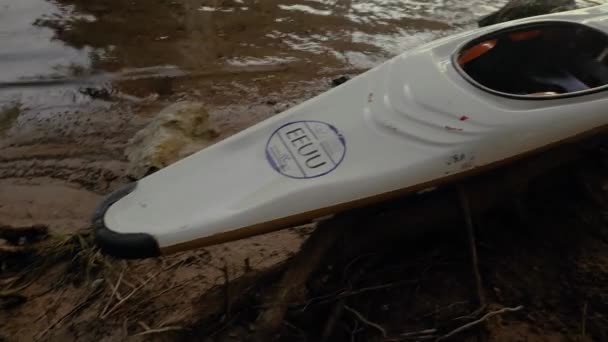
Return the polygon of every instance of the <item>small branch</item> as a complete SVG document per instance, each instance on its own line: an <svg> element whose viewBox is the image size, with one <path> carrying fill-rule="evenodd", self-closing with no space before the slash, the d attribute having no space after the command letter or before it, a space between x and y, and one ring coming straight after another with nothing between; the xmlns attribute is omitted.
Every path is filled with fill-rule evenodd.
<svg viewBox="0 0 608 342"><path fill-rule="evenodd" d="M100 316L101 320L106 318L120 306L130 298L139 290L142 288L158 275L161 272L159 272L145 280L140 285L135 288L125 297L120 300L110 309L105 312L101 315Z"/></svg>
<svg viewBox="0 0 608 342"><path fill-rule="evenodd" d="M376 329L381 333L384 338L388 337L386 331L383 327L376 323L372 322L367 319L360 313L347 305L344 305L344 309L355 315L359 320L367 325Z"/></svg>
<svg viewBox="0 0 608 342"><path fill-rule="evenodd" d="M169 326L167 327L160 328L154 329L149 329L145 331L138 333L132 336L140 336L166 332L171 331L176 331L185 330L184 328L177 326Z"/></svg>
<svg viewBox="0 0 608 342"><path fill-rule="evenodd" d="M520 306L512 308L507 307L499 310L489 312L479 319L466 324L438 338L436 341L441 341L449 338L457 334L473 327L488 320L489 318L508 312L516 312L522 310L524 307L520 305Z"/></svg>
<svg viewBox="0 0 608 342"><path fill-rule="evenodd" d="M437 331L437 329L425 329L427 330L423 330L414 332L404 333L400 334L401 337L414 337L422 335L431 335L436 333Z"/></svg>
<svg viewBox="0 0 608 342"><path fill-rule="evenodd" d="M166 267L165 267L146 279L139 285L132 290L127 296L123 298L118 302L110 309L99 317L102 319L105 319L120 306L129 299L137 292L160 274L184 262L180 260Z"/></svg>
<svg viewBox="0 0 608 342"><path fill-rule="evenodd" d="M406 340L412 340L419 341L432 340L436 339L436 335L437 329L427 329L419 331L404 333L400 334L399 337L385 339L386 342L400 342Z"/></svg>

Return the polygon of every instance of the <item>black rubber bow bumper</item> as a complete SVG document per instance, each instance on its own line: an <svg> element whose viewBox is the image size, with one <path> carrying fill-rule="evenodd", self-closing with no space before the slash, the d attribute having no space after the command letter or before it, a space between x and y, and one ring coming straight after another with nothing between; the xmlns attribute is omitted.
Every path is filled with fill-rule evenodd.
<svg viewBox="0 0 608 342"><path fill-rule="evenodd" d="M113 204L133 191L137 186L137 182L132 182L108 195L97 208L93 216L92 222L95 232L95 242L104 254L110 255L118 258L129 259L139 259L155 257L160 255L160 250L157 241L152 235L144 233L120 233L110 230L105 224L104 217L107 211Z"/></svg>

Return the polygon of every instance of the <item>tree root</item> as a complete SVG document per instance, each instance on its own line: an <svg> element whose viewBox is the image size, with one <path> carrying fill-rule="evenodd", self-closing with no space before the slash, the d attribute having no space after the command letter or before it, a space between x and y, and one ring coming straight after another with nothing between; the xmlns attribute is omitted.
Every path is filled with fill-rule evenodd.
<svg viewBox="0 0 608 342"><path fill-rule="evenodd" d="M320 223L316 229L307 240L303 244L299 253L292 259L288 268L283 275L267 302L268 307L262 312L256 322L256 326L257 334L255 340L260 341L266 341L271 340L281 326L288 308L291 303L303 301L305 294L303 291L305 284L312 272L317 268L324 256L334 243L344 232L348 228L355 222L355 215L344 214Z"/></svg>

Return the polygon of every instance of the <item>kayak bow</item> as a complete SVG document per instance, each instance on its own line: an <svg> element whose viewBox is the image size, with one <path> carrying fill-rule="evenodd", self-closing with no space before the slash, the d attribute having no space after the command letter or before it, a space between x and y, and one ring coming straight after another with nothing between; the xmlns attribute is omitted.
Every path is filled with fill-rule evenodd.
<svg viewBox="0 0 608 342"><path fill-rule="evenodd" d="M608 5L520 20L466 32L430 43L396 57L323 94L281 113L140 180L108 196L95 213L96 241L105 253L125 258L144 258L244 238L307 222L322 216L367 205L459 179L568 140L608 127L608 95Z"/></svg>

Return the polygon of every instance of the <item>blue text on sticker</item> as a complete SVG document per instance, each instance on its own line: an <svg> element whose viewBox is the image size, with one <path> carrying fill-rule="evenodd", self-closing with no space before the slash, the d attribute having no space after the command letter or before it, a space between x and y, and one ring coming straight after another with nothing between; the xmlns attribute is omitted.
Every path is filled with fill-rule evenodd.
<svg viewBox="0 0 608 342"><path fill-rule="evenodd" d="M302 179L314 178L327 174L337 168L344 158L346 151L346 146L344 137L335 127L327 123L319 121L297 121L284 124L273 132L266 145L266 156L271 166L280 173L288 177Z"/></svg>

